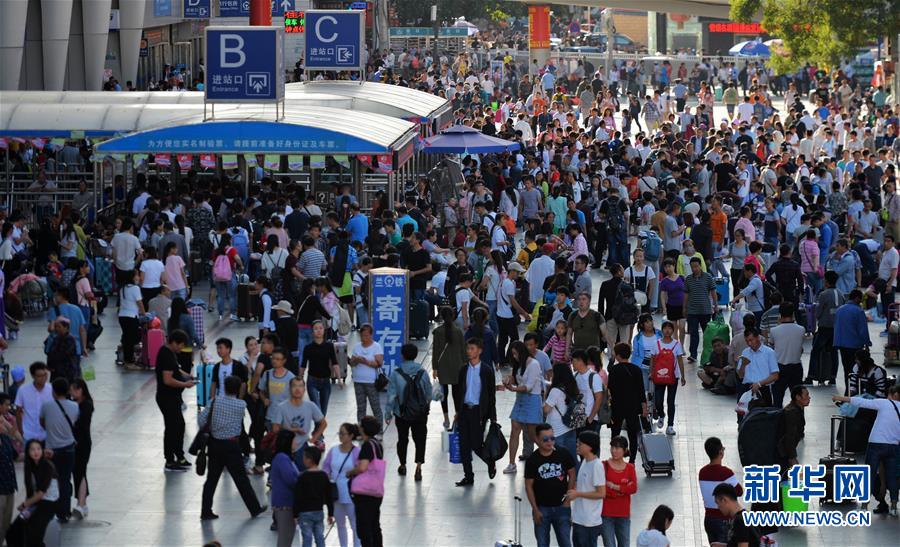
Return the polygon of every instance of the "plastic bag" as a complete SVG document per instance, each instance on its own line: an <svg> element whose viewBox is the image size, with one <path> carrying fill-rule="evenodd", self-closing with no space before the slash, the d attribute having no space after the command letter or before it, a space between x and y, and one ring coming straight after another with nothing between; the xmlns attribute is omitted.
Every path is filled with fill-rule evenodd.
<svg viewBox="0 0 900 547"><path fill-rule="evenodd" d="M530 322L526 326L526 332L534 332L537 330L538 326L539 313L540 309L543 304L543 298L542 296L535 304L531 314L532 318Z"/></svg>
<svg viewBox="0 0 900 547"><path fill-rule="evenodd" d="M749 410L749 403L753 400L755 395L752 390L749 390L744 393L740 397L736 406L735 411L738 415L746 415Z"/></svg>
<svg viewBox="0 0 900 547"><path fill-rule="evenodd" d="M86 381L92 381L96 379L96 373L94 365L91 363L84 363L81 368L82 368L82 379Z"/></svg>
<svg viewBox="0 0 900 547"><path fill-rule="evenodd" d="M501 459L506 454L508 447L507 441L502 432L501 426L495 422L491 422L489 426L482 445L476 452L480 459L489 464L493 463Z"/></svg>

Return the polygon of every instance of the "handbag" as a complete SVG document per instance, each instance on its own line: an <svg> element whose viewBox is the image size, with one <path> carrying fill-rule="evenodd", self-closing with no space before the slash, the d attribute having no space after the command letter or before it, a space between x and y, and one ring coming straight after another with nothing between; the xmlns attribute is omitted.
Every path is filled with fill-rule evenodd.
<svg viewBox="0 0 900 547"><path fill-rule="evenodd" d="M196 455L195 464L195 470L198 476L203 476L206 470L207 464L207 456L205 448Z"/></svg>
<svg viewBox="0 0 900 547"><path fill-rule="evenodd" d="M339 497L338 487L335 481L330 481L330 491L332 500L337 501ZM353 450L351 449L347 454L338 470L337 475L339 476L343 469Z"/></svg>
<svg viewBox="0 0 900 547"><path fill-rule="evenodd" d="M387 388L389 381L388 377L384 373L383 369L379 367L379 371L374 383L375 388L379 391L383 391Z"/></svg>
<svg viewBox="0 0 900 547"><path fill-rule="evenodd" d="M385 460L377 458L377 444L373 448L374 459L369 462L366 471L352 478L350 490L352 494L363 495L382 498L384 497L384 484L386 467Z"/></svg>
<svg viewBox="0 0 900 547"><path fill-rule="evenodd" d="M215 399L214 398L210 405L209 411L206 422L202 428L198 430L191 443L188 450L188 453L193 456L197 456L201 453L205 452L210 436L210 425L215 403Z"/></svg>

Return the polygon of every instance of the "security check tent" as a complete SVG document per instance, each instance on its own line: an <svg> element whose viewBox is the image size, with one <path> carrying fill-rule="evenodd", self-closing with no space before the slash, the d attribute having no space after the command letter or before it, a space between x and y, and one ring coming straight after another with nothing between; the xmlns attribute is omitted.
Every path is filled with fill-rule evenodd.
<svg viewBox="0 0 900 547"><path fill-rule="evenodd" d="M418 136L417 126L409 121L377 114L320 106L304 109L291 108L282 119L276 120L275 105L239 104L216 105L215 118L204 121L204 104L161 104L146 101L138 104L88 104L84 102L63 104L19 103L0 109L0 137L69 137L76 132L87 137L114 137L94 147L100 157L123 154L128 165L132 155L165 154L237 154L240 158L263 154L309 156L313 155L354 156L370 165L377 158L377 165L385 175L378 177L368 190L364 186L360 162L351 162L357 195L382 189L395 197L403 193L398 174L413 155ZM106 162L97 162L100 170L97 180L107 180L103 172ZM247 162L240 161L243 170ZM245 172L245 183L250 179Z"/></svg>

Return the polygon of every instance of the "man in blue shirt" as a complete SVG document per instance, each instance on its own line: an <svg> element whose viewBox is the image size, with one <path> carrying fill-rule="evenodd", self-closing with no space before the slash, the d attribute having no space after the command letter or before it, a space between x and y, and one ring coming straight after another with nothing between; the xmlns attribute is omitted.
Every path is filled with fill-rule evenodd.
<svg viewBox="0 0 900 547"><path fill-rule="evenodd" d="M835 244L835 250L832 256L829 260L829 265L828 269L834 270L838 275L837 288L842 294L848 294L857 286L856 269L856 261L849 248L849 243L847 239L841 238Z"/></svg>
<svg viewBox="0 0 900 547"><path fill-rule="evenodd" d="M835 324L833 340L833 347L839 350L844 374L845 396L848 392L847 381L855 363L855 356L857 351L871 346L866 315L861 307L862 291L858 289L854 289L849 292L848 302L838 308L835 314Z"/></svg>
<svg viewBox="0 0 900 547"><path fill-rule="evenodd" d="M760 331L756 328L745 330L744 335L748 347L743 352L738 360L736 372L742 382L737 391L738 401L744 393L752 390L766 406L773 406L773 400L771 388L772 384L778 380L779 372L777 357L773 349L763 344Z"/></svg>
<svg viewBox="0 0 900 547"><path fill-rule="evenodd" d="M364 243L369 231L369 221L367 216L361 214L358 203L351 203L350 207L351 215L350 219L347 222L346 228L350 235L351 242L359 242Z"/></svg>
<svg viewBox="0 0 900 547"><path fill-rule="evenodd" d="M472 453L477 451L482 447L484 436L484 428L488 420L496 423L496 403L494 373L491 366L480 363L483 344L482 340L476 337L468 340L466 350L468 362L459 372L458 381L452 390L456 415L453 422L458 426L460 445L460 454L464 471L464 478L455 484L460 487L474 485L474 473L472 467ZM497 472L495 462L488 462L488 478L493 478Z"/></svg>
<svg viewBox="0 0 900 547"><path fill-rule="evenodd" d="M418 222L410 216L408 210L405 206L397 206L397 212L399 216L395 222L398 231L402 232L403 225L410 224L414 227L414 232L419 231Z"/></svg>
<svg viewBox="0 0 900 547"><path fill-rule="evenodd" d="M53 333L54 329L53 325L57 317L64 317L68 319L70 323L70 333L74 337L76 346L76 363L80 363L80 357L87 357L87 325L83 313L79 307L69 302L69 288L58 288L55 292L55 305L50 307L48 311L48 332Z"/></svg>
<svg viewBox="0 0 900 547"><path fill-rule="evenodd" d="M731 302L732 306L742 299L746 301L748 311L752 312L756 317L759 326L765 306L764 298L765 296L762 280L759 275L754 264L744 264L744 276L749 282Z"/></svg>

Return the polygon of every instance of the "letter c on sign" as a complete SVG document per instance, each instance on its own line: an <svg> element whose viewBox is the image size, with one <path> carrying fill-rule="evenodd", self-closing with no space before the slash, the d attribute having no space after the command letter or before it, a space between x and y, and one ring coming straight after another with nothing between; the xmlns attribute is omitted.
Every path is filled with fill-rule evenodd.
<svg viewBox="0 0 900 547"><path fill-rule="evenodd" d="M245 44L244 39L241 35L235 34L222 34L220 37L220 68L237 68L243 66L246 60L246 55L243 50ZM234 60L236 55L237 60Z"/></svg>
<svg viewBox="0 0 900 547"><path fill-rule="evenodd" d="M323 22L328 21L333 25L337 26L337 20L332 16L324 16L319 19L316 22L315 28L316 34L319 40L324 43L330 43L336 40L338 36L338 32L332 31L331 36L327 38L322 34L321 30L321 26Z"/></svg>

